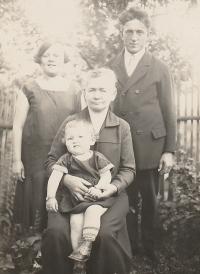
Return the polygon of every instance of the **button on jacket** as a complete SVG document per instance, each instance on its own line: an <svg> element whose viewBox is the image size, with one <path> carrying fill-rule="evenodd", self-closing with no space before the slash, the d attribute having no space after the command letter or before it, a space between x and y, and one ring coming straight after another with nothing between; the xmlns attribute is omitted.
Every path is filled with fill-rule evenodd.
<svg viewBox="0 0 200 274"><path fill-rule="evenodd" d="M148 52L145 53L130 77L127 75L124 63L124 50L109 65L115 72L118 80L117 87L118 92L117 97L114 103L114 112L128 122L131 128L136 164L136 168L140 170L157 168L159 164L160 159L163 152L174 152L176 145L176 120L172 82L168 69L165 64L164 64Z"/></svg>

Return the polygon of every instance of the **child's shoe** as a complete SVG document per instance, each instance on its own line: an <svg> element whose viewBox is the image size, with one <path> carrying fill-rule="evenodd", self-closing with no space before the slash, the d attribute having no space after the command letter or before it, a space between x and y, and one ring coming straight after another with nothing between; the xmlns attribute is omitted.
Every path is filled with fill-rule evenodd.
<svg viewBox="0 0 200 274"><path fill-rule="evenodd" d="M74 263L73 272L73 274L86 274L86 263L84 262L78 262L78 261Z"/></svg>
<svg viewBox="0 0 200 274"><path fill-rule="evenodd" d="M88 260L90 256L92 247L92 241L84 240L78 248L69 255L69 258L75 260L75 261L84 262Z"/></svg>

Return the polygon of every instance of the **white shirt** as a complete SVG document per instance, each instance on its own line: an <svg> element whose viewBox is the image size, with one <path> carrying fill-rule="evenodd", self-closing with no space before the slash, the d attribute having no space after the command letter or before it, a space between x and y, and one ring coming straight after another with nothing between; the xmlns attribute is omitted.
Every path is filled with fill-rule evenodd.
<svg viewBox="0 0 200 274"><path fill-rule="evenodd" d="M131 76L139 62L143 56L145 52L145 49L143 49L137 53L135 54L131 54L130 51L129 53L125 47L124 57L125 65L125 66L128 76Z"/></svg>

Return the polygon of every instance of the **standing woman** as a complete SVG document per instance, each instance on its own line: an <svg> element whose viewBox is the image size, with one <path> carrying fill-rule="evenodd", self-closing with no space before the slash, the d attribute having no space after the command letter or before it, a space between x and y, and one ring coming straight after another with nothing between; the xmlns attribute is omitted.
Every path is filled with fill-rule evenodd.
<svg viewBox="0 0 200 274"><path fill-rule="evenodd" d="M14 220L16 224L20 224L25 234L32 226L37 232L41 232L45 227L46 223L45 212L46 182L44 167L45 161L55 134L61 123L67 116L80 110L79 98L79 94L75 87L62 76L62 70L65 64L68 60L63 46L59 43L45 42L40 47L35 57L35 62L40 65L43 73L40 77L25 84L23 88L18 94L16 105L16 110L14 118L13 131L13 144L14 148L13 171L13 175L17 182L14 207Z"/></svg>

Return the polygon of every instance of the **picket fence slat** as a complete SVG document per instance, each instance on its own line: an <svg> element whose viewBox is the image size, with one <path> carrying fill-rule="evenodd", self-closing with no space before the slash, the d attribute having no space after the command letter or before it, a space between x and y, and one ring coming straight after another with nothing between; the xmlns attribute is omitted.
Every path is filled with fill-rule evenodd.
<svg viewBox="0 0 200 274"><path fill-rule="evenodd" d="M197 142L196 153L197 151L196 156L196 160L198 170L199 168L199 163L198 165L200 156L199 154L200 152L199 150L200 148L200 143L199 145L200 139L200 120L197 120L197 129L196 134ZM200 114L200 96L198 91L197 93L197 115L199 118Z"/></svg>
<svg viewBox="0 0 200 274"><path fill-rule="evenodd" d="M186 152L185 157L187 158L189 157L193 159L198 175L200 172L200 131L200 96L199 94L200 90L191 82L191 87L187 90L181 89L181 88L177 91L176 95L177 109L177 142L178 148Z"/></svg>

